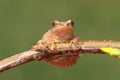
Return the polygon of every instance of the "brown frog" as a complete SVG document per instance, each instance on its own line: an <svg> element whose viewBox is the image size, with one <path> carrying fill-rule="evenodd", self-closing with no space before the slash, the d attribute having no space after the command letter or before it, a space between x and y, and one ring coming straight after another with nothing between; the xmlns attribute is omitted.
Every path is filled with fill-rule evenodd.
<svg viewBox="0 0 120 80"><path fill-rule="evenodd" d="M70 20L69 20L65 22L60 22L56 20L52 23L52 27L53 26L48 32L45 33L40 41L38 41L37 45L33 46L33 49L38 49L40 48L39 44L41 43L45 43L45 42L49 44L52 44L62 42L70 42L70 43L72 42L77 43L75 42L79 41L78 37L74 36L74 32L73 28L74 22ZM46 61L46 62L51 64L55 66L58 66L63 68L67 68L71 66L76 63L76 61L80 58L79 54L77 55L73 55L69 56L63 55L57 55L51 56L44 60ZM51 48L54 49L55 45L54 47Z"/></svg>

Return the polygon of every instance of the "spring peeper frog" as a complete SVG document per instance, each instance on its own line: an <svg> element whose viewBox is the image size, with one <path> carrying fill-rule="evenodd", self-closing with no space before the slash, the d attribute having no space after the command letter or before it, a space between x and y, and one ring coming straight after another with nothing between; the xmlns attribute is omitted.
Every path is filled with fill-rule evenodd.
<svg viewBox="0 0 120 80"><path fill-rule="evenodd" d="M79 40L78 37L74 36L74 32L73 27L74 24L73 21L69 20L65 22L60 22L56 20L56 22L55 20L52 24L53 27L47 32L43 35L42 40L38 41L38 44L32 47L36 49L39 48L39 44L42 42L44 42L51 43L51 44L55 42L77 42ZM55 56L51 56L44 60L46 61L46 62L51 64L55 66L58 66L63 68L67 68L75 64L77 60L78 60L80 56L78 55L64 56L66 55L53 55Z"/></svg>

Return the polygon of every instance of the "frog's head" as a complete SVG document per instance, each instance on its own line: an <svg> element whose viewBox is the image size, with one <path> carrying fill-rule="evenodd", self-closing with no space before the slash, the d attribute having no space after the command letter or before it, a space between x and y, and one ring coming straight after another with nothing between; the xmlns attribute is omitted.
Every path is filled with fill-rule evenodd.
<svg viewBox="0 0 120 80"><path fill-rule="evenodd" d="M53 27L56 28L69 28L67 27L71 28L69 27L73 28L74 24L75 23L71 20L67 20L66 22L61 22L57 20L55 20L52 24Z"/></svg>

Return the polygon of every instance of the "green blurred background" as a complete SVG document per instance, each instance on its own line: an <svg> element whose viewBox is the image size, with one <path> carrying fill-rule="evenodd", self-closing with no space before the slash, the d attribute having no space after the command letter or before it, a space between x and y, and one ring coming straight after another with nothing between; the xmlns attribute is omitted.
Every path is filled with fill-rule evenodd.
<svg viewBox="0 0 120 80"><path fill-rule="evenodd" d="M75 34L80 37L81 40L90 40L88 39L95 40L105 40L103 39L110 40L120 40L120 36L119 32L120 26L120 0L0 0L0 59L2 59L23 51L29 50L42 36L47 30L51 28L51 23L55 20L65 21L69 19L73 20L75 23ZM34 61L20 66L2 73L0 73L0 80L120 80L120 60L117 59L108 55L94 55L91 54L87 55L82 55L81 59L75 65L70 68L66 69L63 69L58 67L52 66L43 62Z"/></svg>

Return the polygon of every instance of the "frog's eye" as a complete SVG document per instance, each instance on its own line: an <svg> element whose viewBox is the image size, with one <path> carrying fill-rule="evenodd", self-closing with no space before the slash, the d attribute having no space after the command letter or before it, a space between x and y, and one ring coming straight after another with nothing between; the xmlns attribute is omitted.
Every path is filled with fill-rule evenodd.
<svg viewBox="0 0 120 80"><path fill-rule="evenodd" d="M74 22L70 20L67 24L67 26L73 26L74 24Z"/></svg>
<svg viewBox="0 0 120 80"><path fill-rule="evenodd" d="M52 26L55 27L56 23L54 22L53 21Z"/></svg>
<svg viewBox="0 0 120 80"><path fill-rule="evenodd" d="M74 24L74 22L72 20L71 23L72 27Z"/></svg>
<svg viewBox="0 0 120 80"><path fill-rule="evenodd" d="M59 23L59 21L55 20L52 24L53 28L54 27Z"/></svg>

